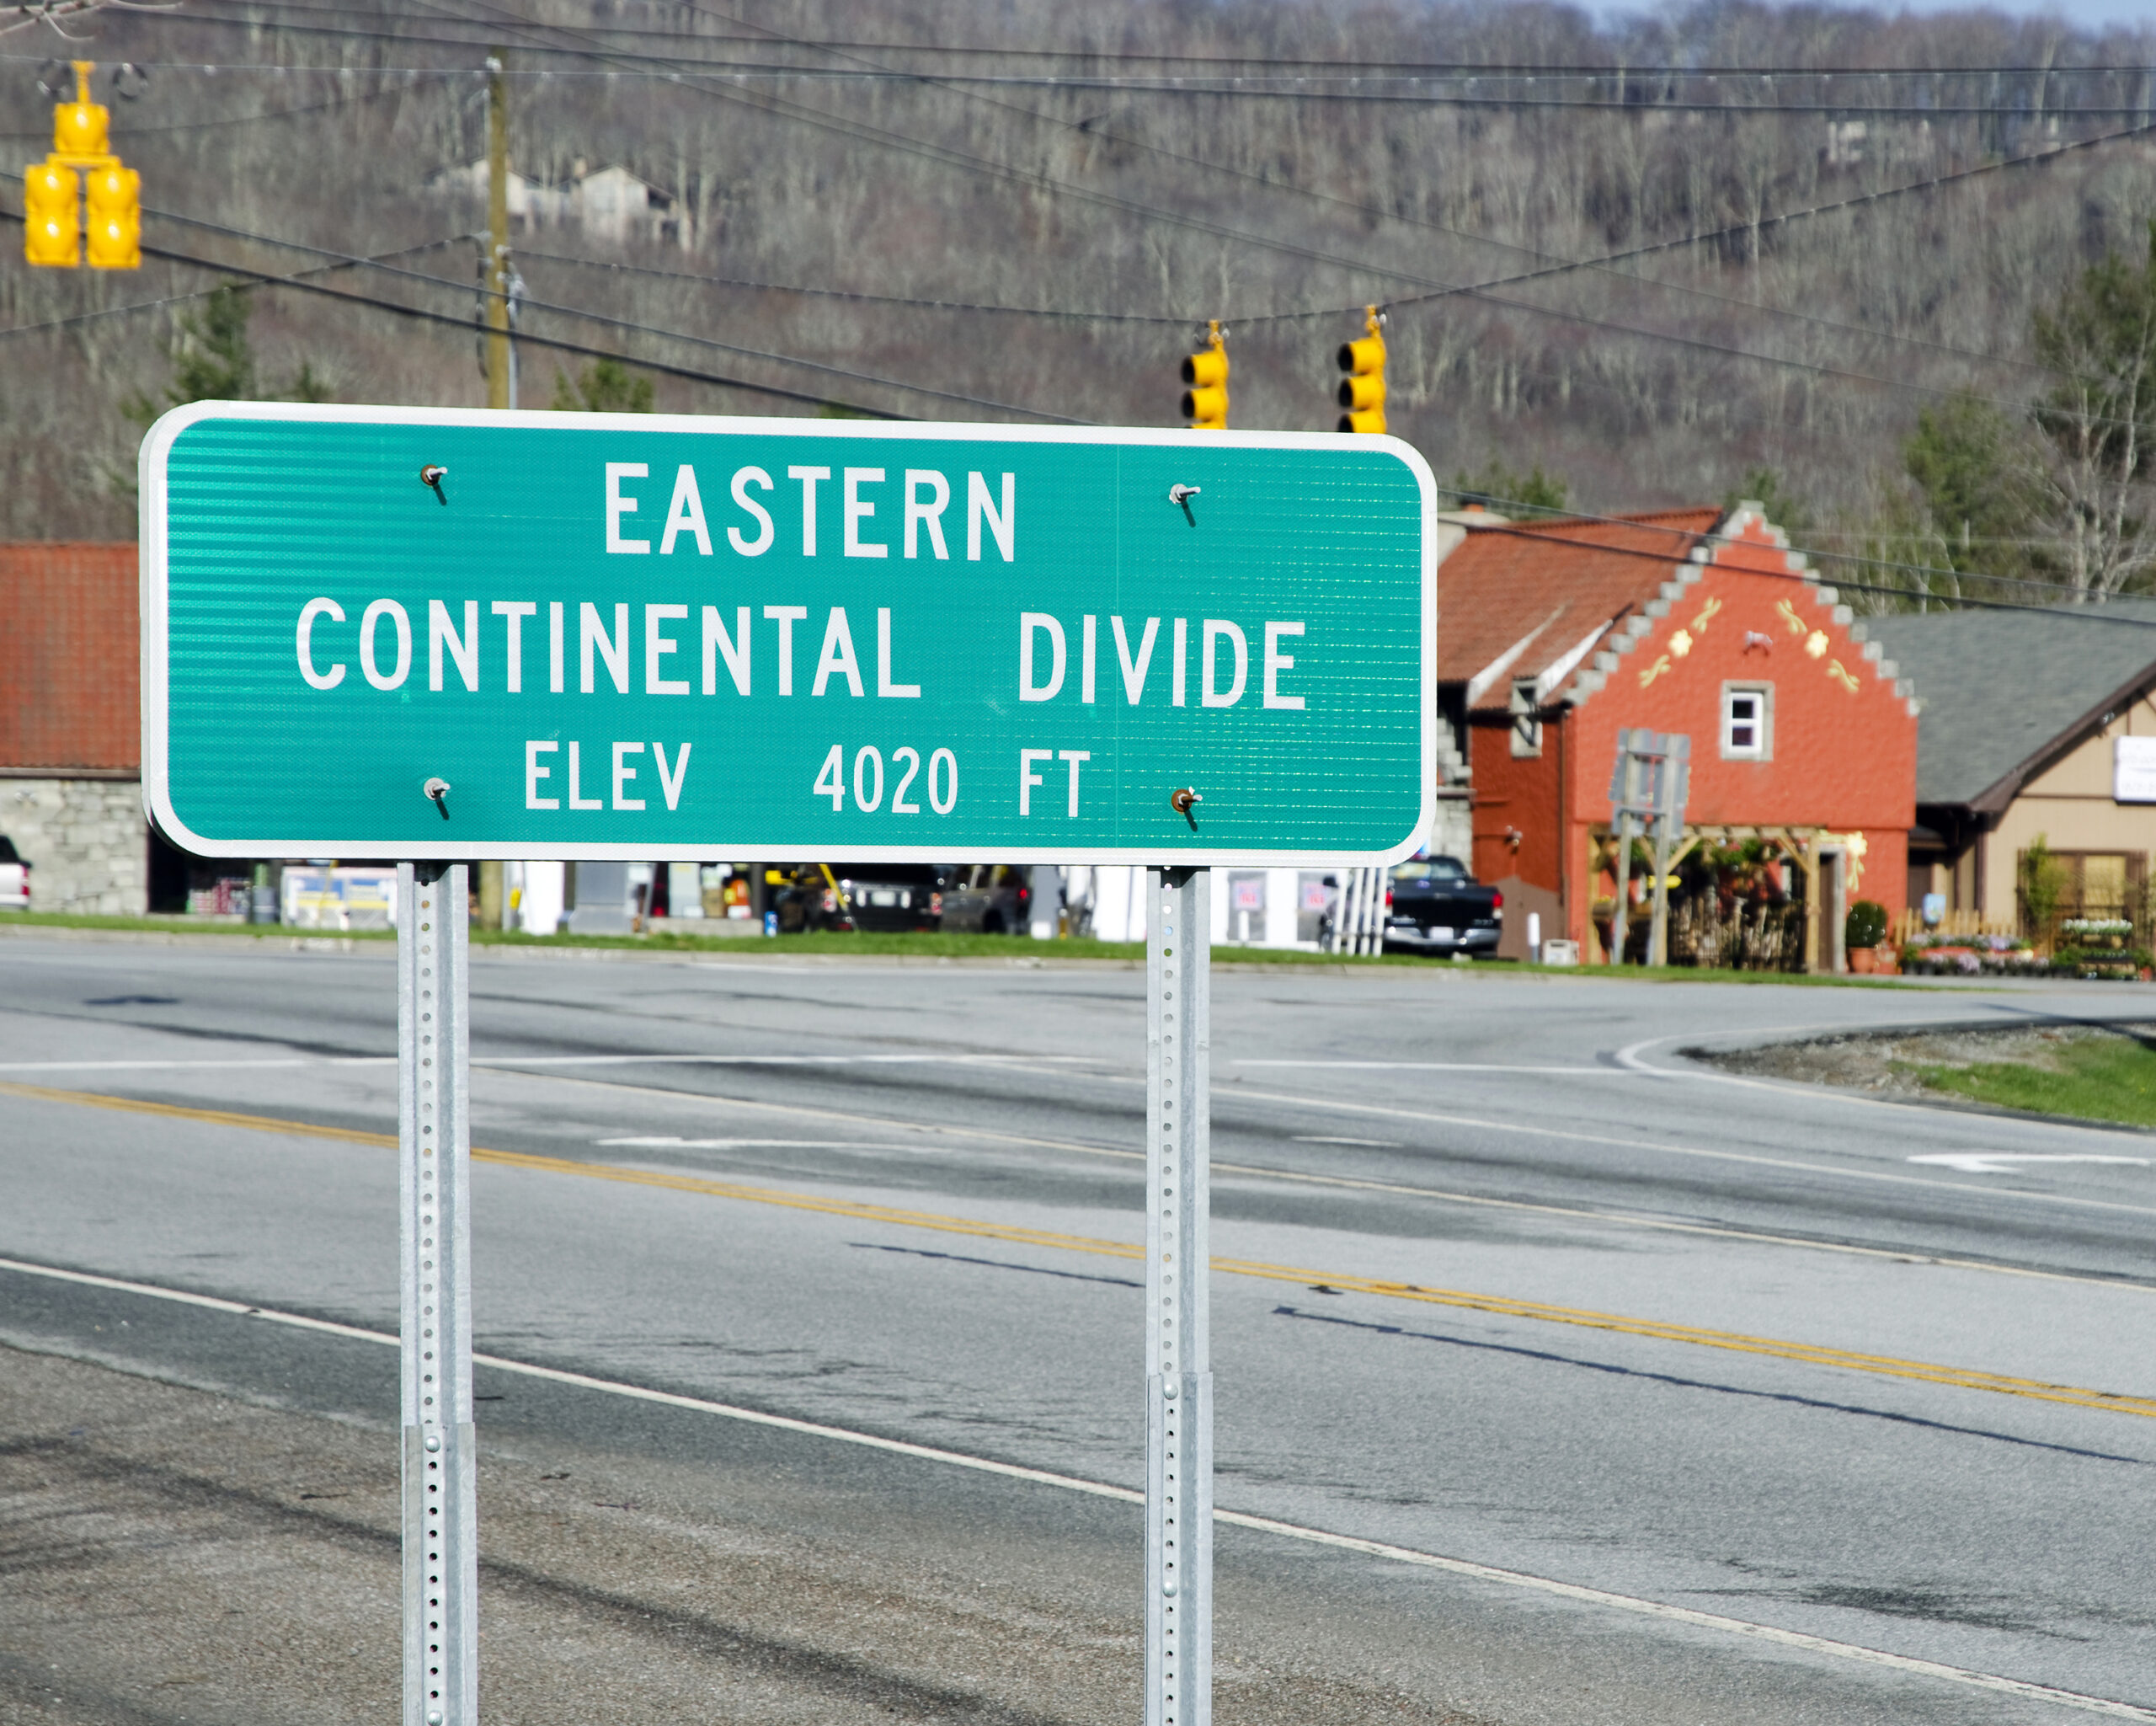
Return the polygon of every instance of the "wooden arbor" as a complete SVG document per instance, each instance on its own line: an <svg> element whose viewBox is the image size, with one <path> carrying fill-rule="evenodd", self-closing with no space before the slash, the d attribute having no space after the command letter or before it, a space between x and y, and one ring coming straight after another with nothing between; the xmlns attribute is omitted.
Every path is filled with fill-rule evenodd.
<svg viewBox="0 0 2156 1726"><path fill-rule="evenodd" d="M1724 826L1686 824L1670 856L1672 871L1701 845L1727 846L1748 841L1766 841L1776 844L1802 879L1804 913L1803 968L1808 973L1821 970L1822 932L1821 867L1822 849L1833 837L1824 827L1790 826ZM1588 885L1588 962L1602 964L1621 963L1621 955L1611 957L1594 914L1600 877L1605 870L1615 877L1618 842L1609 824L1591 825L1587 846L1585 883Z"/></svg>

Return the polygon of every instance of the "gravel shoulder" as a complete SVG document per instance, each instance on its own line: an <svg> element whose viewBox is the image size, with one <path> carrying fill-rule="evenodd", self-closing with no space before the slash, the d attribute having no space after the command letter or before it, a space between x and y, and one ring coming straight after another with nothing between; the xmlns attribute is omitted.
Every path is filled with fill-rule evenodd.
<svg viewBox="0 0 2156 1726"><path fill-rule="evenodd" d="M1109 1726L1139 1712L1136 1512L1074 1544L1071 1529L990 1513L1003 1539L989 1541L885 1482L808 1480L752 1456L676 1458L574 1442L511 1423L482 1456L482 1713L541 1726L628 1719L874 1726L936 1720L977 1726ZM51 1355L0 1348L0 1726L173 1726L204 1720L371 1723L397 1717L400 1577L394 1440L371 1424L284 1409ZM1219 1700L1241 1721L1474 1723L1423 1693L1335 1670L1314 1671L1287 1622L1273 1622L1248 1646L1220 1649Z"/></svg>
<svg viewBox="0 0 2156 1726"><path fill-rule="evenodd" d="M1941 1076L2007 1065L2065 1078L2075 1071L2077 1056L2129 1042L2156 1046L2156 1023L2117 1022L2100 1026L1948 1027L1916 1031L1856 1032L1730 1050L1691 1049L1682 1053L1729 1072L1858 1090L1881 1097L1992 1113L2004 1112L1945 1090L1936 1082Z"/></svg>

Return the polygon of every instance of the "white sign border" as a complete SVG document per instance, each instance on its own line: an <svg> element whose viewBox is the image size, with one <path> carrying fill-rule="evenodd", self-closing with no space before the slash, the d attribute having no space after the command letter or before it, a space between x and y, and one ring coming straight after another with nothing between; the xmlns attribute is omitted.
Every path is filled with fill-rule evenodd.
<svg viewBox="0 0 2156 1726"><path fill-rule="evenodd" d="M1422 521L1419 814L1406 836L1379 852L1130 847L994 847L996 860L1022 863L1208 867L1383 867L1412 856L1431 831L1436 810L1436 479L1422 454L1399 437L1302 432L1012 425L968 422L833 422L796 418L558 413L373 405L199 401L171 409L148 429L138 453L142 796L147 818L169 841L195 855L215 859L271 859L319 857L452 862L531 859L677 862L795 858L801 845L568 844L554 842L414 843L316 837L235 843L195 834L170 804L168 660L169 646L167 457L180 434L201 419L234 418L417 426L439 425L885 440L901 442L958 441L1195 447L1383 450L1402 462L1418 483ZM976 854L976 847L843 846L830 855L864 862L940 862Z"/></svg>

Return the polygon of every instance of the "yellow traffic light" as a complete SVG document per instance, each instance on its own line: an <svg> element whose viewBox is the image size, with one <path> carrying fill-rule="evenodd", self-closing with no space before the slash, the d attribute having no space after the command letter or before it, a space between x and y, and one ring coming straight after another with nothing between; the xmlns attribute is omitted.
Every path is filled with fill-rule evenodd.
<svg viewBox="0 0 2156 1726"><path fill-rule="evenodd" d="M1193 429L1226 430L1229 408L1228 382L1230 366L1218 320L1209 323L1209 348L1184 358L1180 371L1186 387L1181 400L1181 411Z"/></svg>
<svg viewBox="0 0 2156 1726"><path fill-rule="evenodd" d="M29 265L52 267L75 267L79 262L77 212L77 176L72 169L50 163L31 164L24 172L25 257Z"/></svg>
<svg viewBox="0 0 2156 1726"><path fill-rule="evenodd" d="M1366 337L1341 345L1337 361L1343 377L1337 387L1337 400L1342 411L1336 429L1342 433L1381 434L1387 430L1385 408L1387 394L1385 371L1386 351L1382 333L1384 318L1374 304L1366 309Z"/></svg>
<svg viewBox="0 0 2156 1726"><path fill-rule="evenodd" d="M85 99L58 105L55 110L54 152L66 156L101 156L109 152L109 110L104 106Z"/></svg>
<svg viewBox="0 0 2156 1726"><path fill-rule="evenodd" d="M83 227L78 201L83 171L87 174L88 262L93 269L134 269L140 265L140 175L125 168L109 147L109 110L91 99L92 61L72 62L76 78L76 101L56 106L53 150L46 161L25 170L25 260L36 266L72 268L81 264Z"/></svg>
<svg viewBox="0 0 2156 1726"><path fill-rule="evenodd" d="M141 264L140 174L115 163L91 171L87 182L87 247L88 265L94 269L136 269Z"/></svg>

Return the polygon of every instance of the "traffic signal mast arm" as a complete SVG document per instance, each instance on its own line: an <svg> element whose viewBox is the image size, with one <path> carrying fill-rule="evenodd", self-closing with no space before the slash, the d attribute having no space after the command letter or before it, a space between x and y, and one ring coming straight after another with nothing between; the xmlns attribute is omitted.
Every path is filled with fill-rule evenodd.
<svg viewBox="0 0 2156 1726"><path fill-rule="evenodd" d="M1336 429L1342 433L1383 434L1387 430L1385 409L1387 391L1385 372L1386 353L1382 331L1385 318L1376 305L1366 307L1366 336L1342 345L1337 352L1338 368L1345 374L1337 386L1337 401L1342 411Z"/></svg>
<svg viewBox="0 0 2156 1726"><path fill-rule="evenodd" d="M140 265L140 177L109 150L109 110L90 99L93 62L75 61L76 101L56 106L53 148L45 161L25 168L25 258L29 265L72 269L83 262L83 239L87 237L88 263L94 269L134 269ZM84 225L77 197L87 190L88 222Z"/></svg>

